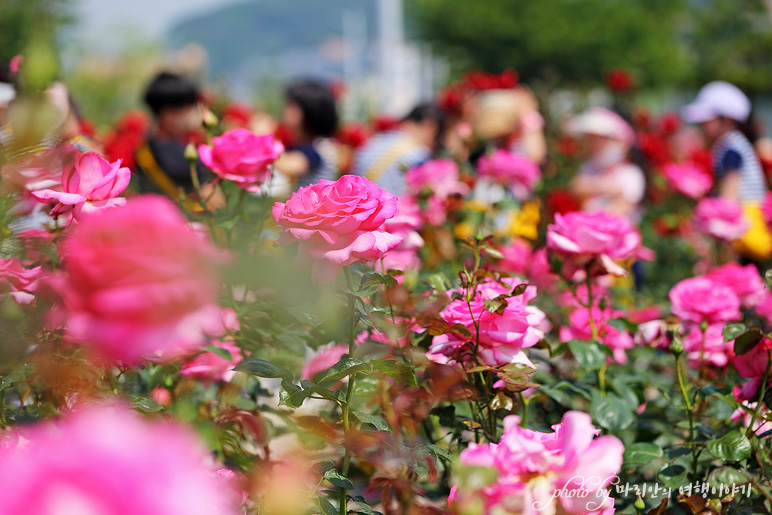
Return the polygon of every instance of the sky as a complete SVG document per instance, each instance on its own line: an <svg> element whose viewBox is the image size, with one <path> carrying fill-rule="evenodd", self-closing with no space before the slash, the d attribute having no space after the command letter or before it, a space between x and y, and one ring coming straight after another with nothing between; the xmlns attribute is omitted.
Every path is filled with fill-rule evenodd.
<svg viewBox="0 0 772 515"><path fill-rule="evenodd" d="M191 16L207 12L222 6L242 2L246 0L72 0L74 14L78 21L65 36L65 43L79 43L109 51L118 49L123 41L129 38L152 41L162 39L166 31L176 22Z"/></svg>

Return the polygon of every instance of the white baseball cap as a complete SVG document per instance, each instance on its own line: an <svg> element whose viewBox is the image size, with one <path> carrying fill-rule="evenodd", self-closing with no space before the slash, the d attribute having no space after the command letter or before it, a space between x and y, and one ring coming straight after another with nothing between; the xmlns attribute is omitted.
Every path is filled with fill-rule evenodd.
<svg viewBox="0 0 772 515"><path fill-rule="evenodd" d="M721 117L729 118L739 122L747 121L751 111L751 103L749 99L739 88L725 81L715 81L707 84L700 89L694 102L685 106L682 110L683 119L689 123L698 124Z"/></svg>
<svg viewBox="0 0 772 515"><path fill-rule="evenodd" d="M633 144L635 140L635 134L633 128L618 114L608 109L600 107L591 107L582 114L572 117L566 122L565 129L568 133L598 135L618 141L622 142L629 146Z"/></svg>

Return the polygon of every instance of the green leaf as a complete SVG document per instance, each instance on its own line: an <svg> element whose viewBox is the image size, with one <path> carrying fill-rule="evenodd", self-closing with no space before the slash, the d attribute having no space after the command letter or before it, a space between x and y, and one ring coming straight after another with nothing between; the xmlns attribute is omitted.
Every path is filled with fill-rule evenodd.
<svg viewBox="0 0 772 515"><path fill-rule="evenodd" d="M529 285L528 283L522 283L515 286L510 295L511 296L519 296L525 293Z"/></svg>
<svg viewBox="0 0 772 515"><path fill-rule="evenodd" d="M321 510L324 515L338 515L336 508L325 497L319 496L316 499L317 504Z"/></svg>
<svg viewBox="0 0 772 515"><path fill-rule="evenodd" d="M772 287L772 270L769 270L765 272L765 280L768 287Z"/></svg>
<svg viewBox="0 0 772 515"><path fill-rule="evenodd" d="M365 515L381 515L380 512L374 511L367 502L362 496L356 496L351 498L362 510Z"/></svg>
<svg viewBox="0 0 772 515"><path fill-rule="evenodd" d="M722 483L725 487L733 484L740 486L749 482L748 478L738 470L728 466L722 466L712 471L707 480L710 485L719 488Z"/></svg>
<svg viewBox="0 0 772 515"><path fill-rule="evenodd" d="M355 412L352 413L363 423L367 423L373 425L377 430L384 431L391 431L387 423L383 418L360 412Z"/></svg>
<svg viewBox="0 0 772 515"><path fill-rule="evenodd" d="M131 402L132 406L142 411L151 413L160 411L165 408L152 399L137 397Z"/></svg>
<svg viewBox="0 0 772 515"><path fill-rule="evenodd" d="M22 381L32 374L35 370L34 366L28 363L25 363L13 370L0 381L0 391L5 389L14 384Z"/></svg>
<svg viewBox="0 0 772 515"><path fill-rule="evenodd" d="M427 446L432 449L438 456L448 461L452 461L452 457L450 455L447 450L435 444L431 444Z"/></svg>
<svg viewBox="0 0 772 515"><path fill-rule="evenodd" d="M339 380L362 371L367 371L371 370L371 365L356 358L344 357L343 359L331 367L319 382Z"/></svg>
<svg viewBox="0 0 772 515"><path fill-rule="evenodd" d="M653 460L661 458L663 454L662 448L652 443L639 442L627 447L624 452L624 465L642 465L648 463Z"/></svg>
<svg viewBox="0 0 772 515"><path fill-rule="evenodd" d="M361 287L367 283L374 283L386 285L388 287L394 287L398 286L397 280L392 276L388 274L383 274L375 272L368 272L370 273L365 273L362 277L360 285Z"/></svg>
<svg viewBox="0 0 772 515"><path fill-rule="evenodd" d="M440 293L445 293L451 286L449 281L446 276L440 273L436 273L427 277L424 281L427 284L436 291Z"/></svg>
<svg viewBox="0 0 772 515"><path fill-rule="evenodd" d="M371 362L373 370L374 370L387 375L401 382L411 386L417 386L417 381L413 371L413 366L407 363L399 362L395 360L380 360Z"/></svg>
<svg viewBox="0 0 772 515"><path fill-rule="evenodd" d="M606 354L599 343L594 341L585 341L573 339L568 342L568 348L582 368L589 371L599 370L605 362L606 358Z"/></svg>
<svg viewBox="0 0 772 515"><path fill-rule="evenodd" d="M678 465L672 465L661 470L658 475L658 476L666 488L677 488L682 485L687 473L685 467Z"/></svg>
<svg viewBox="0 0 772 515"><path fill-rule="evenodd" d="M725 342L729 341L734 340L746 331L746 326L741 323L731 323L726 325L722 331L723 338Z"/></svg>
<svg viewBox="0 0 772 515"><path fill-rule="evenodd" d="M633 409L624 401L614 393L608 392L603 397L598 390L593 392L590 411L591 416L600 426L613 432L618 432L628 427L634 422L635 418Z"/></svg>
<svg viewBox="0 0 772 515"><path fill-rule="evenodd" d="M282 378L292 380L292 373L284 367L277 365L261 359L248 358L240 362L233 370L248 373L259 377L270 378Z"/></svg>
<svg viewBox="0 0 772 515"><path fill-rule="evenodd" d="M734 352L736 356L742 355L750 351L761 341L763 334L756 328L752 328L735 338L734 348Z"/></svg>
<svg viewBox="0 0 772 515"><path fill-rule="evenodd" d="M204 350L212 353L228 361L232 361L233 358L229 350L223 348L216 345L210 345L205 347L204 346Z"/></svg>
<svg viewBox="0 0 772 515"><path fill-rule="evenodd" d="M707 450L716 458L726 461L740 461L751 457L751 445L749 441L741 430L735 430L726 434L720 438L707 443Z"/></svg>
<svg viewBox="0 0 772 515"><path fill-rule="evenodd" d="M496 259L504 259L504 255L498 250L494 248L490 247L487 247L481 250L487 254Z"/></svg>
<svg viewBox="0 0 772 515"><path fill-rule="evenodd" d="M310 390L304 390L286 379L282 381L279 393L279 406L286 406L295 409L299 408L312 393Z"/></svg>
<svg viewBox="0 0 772 515"><path fill-rule="evenodd" d="M314 468L317 473L322 474L335 467L337 463L334 459L329 458L321 461L315 464Z"/></svg>
<svg viewBox="0 0 772 515"><path fill-rule="evenodd" d="M352 482L335 469L330 469L324 473L324 478L334 485L338 487L350 490L354 488L354 486Z"/></svg>

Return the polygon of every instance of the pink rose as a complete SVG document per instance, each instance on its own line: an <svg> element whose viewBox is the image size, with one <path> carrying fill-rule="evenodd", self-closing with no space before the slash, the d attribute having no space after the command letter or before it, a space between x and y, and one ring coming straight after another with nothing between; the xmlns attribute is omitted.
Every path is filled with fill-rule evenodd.
<svg viewBox="0 0 772 515"><path fill-rule="evenodd" d="M706 198L700 201L694 212L693 224L697 230L722 240L731 241L741 238L750 225L743 215L742 208L739 203L720 197L715 198Z"/></svg>
<svg viewBox="0 0 772 515"><path fill-rule="evenodd" d="M680 281L669 292L672 313L683 321L698 324L705 322L709 324L714 324L741 319L740 309L740 300L732 289L707 277L698 276Z"/></svg>
<svg viewBox="0 0 772 515"><path fill-rule="evenodd" d="M230 504L230 494L221 490L214 471L204 464L210 459L209 453L190 429L165 422L149 422L123 406L100 406L74 412L58 421L56 425L41 423L31 427L25 435L30 442L25 448L0 449L0 511L5 515L53 514L68 513L83 515L134 515L140 513L147 515L185 515L237 514L237 506Z"/></svg>
<svg viewBox="0 0 772 515"><path fill-rule="evenodd" d="M755 400L769 361L769 354L772 350L772 341L765 337L746 354L742 354L734 357L734 365L739 375L752 380L744 385L738 398L745 401Z"/></svg>
<svg viewBox="0 0 772 515"><path fill-rule="evenodd" d="M41 268L40 266L30 269L23 268L21 263L17 257L7 259L0 258L0 298L7 292L19 304L30 304L34 299L34 293L37 289Z"/></svg>
<svg viewBox="0 0 772 515"><path fill-rule="evenodd" d="M347 354L349 350L348 345L342 344L331 344L319 348L308 358L307 362L302 371L300 377L303 379L312 380L315 375L319 373L324 372L340 361L343 355Z"/></svg>
<svg viewBox="0 0 772 515"><path fill-rule="evenodd" d="M526 156L515 154L503 149L496 149L492 153L481 156L477 164L477 169L480 176L493 178L501 184L509 186L515 198L522 201L527 198L540 178L541 174L539 167Z"/></svg>
<svg viewBox="0 0 772 515"><path fill-rule="evenodd" d="M753 307L762 302L766 294L766 288L757 268L751 264L743 266L736 262L732 262L712 269L705 275L711 279L732 289L737 295L744 306L749 307Z"/></svg>
<svg viewBox="0 0 772 515"><path fill-rule="evenodd" d="M469 192L468 186L460 181L460 175L457 163L451 159L435 159L408 170L405 175L405 180L408 194L416 196L425 191L429 191L430 195L443 199L455 194L465 194Z"/></svg>
<svg viewBox="0 0 772 515"><path fill-rule="evenodd" d="M571 276L578 270L588 266L593 268L595 273L609 273L620 276L627 272L616 263L634 259L641 250L641 237L636 228L625 218L604 212L571 212L564 215L555 213L555 223L548 226L547 233L547 248L561 256L566 260L564 272L567 276Z"/></svg>
<svg viewBox="0 0 772 515"><path fill-rule="evenodd" d="M109 359L134 363L154 353L173 354L192 350L204 343L204 331L222 325L221 313L214 303L220 284L214 267L224 261L224 255L195 233L172 202L161 196L145 195L133 199L122 209L111 210L86 218L65 240L62 253L66 275L58 286L67 314L66 331L73 338L89 346L92 350Z"/></svg>
<svg viewBox="0 0 772 515"><path fill-rule="evenodd" d="M625 313L609 309L602 310L598 307L592 307L592 318L598 334L597 341L610 347L613 352L613 361L624 365L628 360L625 351L633 347L634 343L633 337L625 331L620 331L609 323L611 319L623 317ZM561 327L560 332L560 338L563 343L573 339L588 341L593 339L589 316L590 311L586 308L581 308L573 311L569 316L570 327Z"/></svg>
<svg viewBox="0 0 772 515"><path fill-rule="evenodd" d="M73 166L73 160L77 152L74 147L66 146L60 146L27 158L7 163L2 167L2 191L6 193L18 193L21 197L20 202L11 208L10 213L17 216L29 214L34 208L40 204L33 194L38 191L47 190L62 191L62 173Z"/></svg>
<svg viewBox="0 0 772 515"><path fill-rule="evenodd" d="M402 237L391 234L384 229L384 222L397 215L397 198L364 177L345 175L335 182L322 180L315 184L301 188L285 203L277 202L273 208L273 216L277 224L283 228L283 232L277 243L285 246L296 241L300 243L297 264L310 261L313 282L318 285L329 283L336 278L342 266L347 266L357 262L370 262L378 260L402 242Z"/></svg>
<svg viewBox="0 0 772 515"><path fill-rule="evenodd" d="M562 423L552 426L554 433L544 433L522 428L518 417L511 415L504 419L504 432L498 444L471 444L461 454L459 460L462 466L486 467L495 470L496 478L492 483L485 485L459 483L448 502L460 512L478 513L480 509L468 511L463 508L477 506L477 502L482 501L485 515L497 513L516 513L526 515L553 513L596 515L613 513L613 501L605 490L622 468L624 446L615 436L596 436L599 432L592 424L589 414L570 410L563 416Z"/></svg>
<svg viewBox="0 0 772 515"><path fill-rule="evenodd" d="M204 351L183 364L180 369L180 374L186 377L195 378L210 381L223 381L227 382L231 380L236 373L232 370L243 358L241 350L233 341L220 341L216 340L209 343L223 350L230 354L230 360L211 351Z"/></svg>
<svg viewBox="0 0 772 515"><path fill-rule="evenodd" d="M663 166L663 172L669 183L675 190L693 199L698 199L702 197L709 191L712 186L713 180L711 176L704 172L702 168L693 163L688 162L686 163L669 163Z"/></svg>
<svg viewBox="0 0 772 515"><path fill-rule="evenodd" d="M411 197L398 198L398 214L384 223L384 230L393 235L402 238L402 242L396 247L385 255L383 259L385 270L395 269L400 270L421 270L421 261L417 253L418 249L424 246L424 240L417 231L423 225L419 206L412 201Z"/></svg>
<svg viewBox="0 0 772 515"><path fill-rule="evenodd" d="M256 135L244 128L238 128L226 132L221 136L213 138L212 146L202 145L198 147L199 158L202 162L221 178L232 181L240 188L252 192L258 191L260 186L269 179L271 171L269 167L284 150L284 146L270 134Z"/></svg>
<svg viewBox="0 0 772 515"><path fill-rule="evenodd" d="M94 151L83 154L76 154L73 165L64 169L61 179L62 190L44 189L32 192L33 196L43 203L54 199L60 203L52 210L51 215L55 217L63 213L72 211L73 217L79 221L82 215L109 208L122 206L126 204L126 199L118 196L124 191L129 184L131 176L130 168L121 167L121 159L111 164Z"/></svg>
<svg viewBox="0 0 772 515"><path fill-rule="evenodd" d="M477 291L469 307L463 299L452 300L440 314L441 318L452 326L462 324L474 336L476 332L475 321L479 328L479 358L485 363L492 366L509 363L520 363L534 367L521 348L533 346L545 336L542 327L546 319L545 314L537 308L526 304L536 296L536 286L528 286L522 295L508 297L502 314L492 313L485 308L485 300L493 300L503 294L509 293L521 282L514 279L503 279L503 285L489 279L477 285ZM429 350L429 358L443 363L449 359L460 362L464 361L470 357L472 350L467 344L471 339L461 334L452 333L443 335L435 336ZM463 294L463 290L450 290L448 294L451 298L454 292Z"/></svg>
<svg viewBox="0 0 772 515"><path fill-rule="evenodd" d="M548 259L546 248L541 248L533 252L530 262L528 263L527 276L531 281L535 285L542 291L554 292L557 288L560 280L559 276L553 272Z"/></svg>
<svg viewBox="0 0 772 515"><path fill-rule="evenodd" d="M532 249L530 243L521 238L514 238L509 244L498 249L504 257L498 261L497 268L504 272L521 275L525 275L531 262Z"/></svg>
<svg viewBox="0 0 772 515"><path fill-rule="evenodd" d="M704 336L702 330L698 327L692 327L683 338L684 351L689 359L691 365L698 370L704 362L717 367L722 367L726 366L734 355L733 349L734 341L725 342L722 334L724 323L710 325L706 328Z"/></svg>
<svg viewBox="0 0 772 515"><path fill-rule="evenodd" d="M767 227L772 227L772 192L768 192L765 197L761 207L762 215L766 223Z"/></svg>

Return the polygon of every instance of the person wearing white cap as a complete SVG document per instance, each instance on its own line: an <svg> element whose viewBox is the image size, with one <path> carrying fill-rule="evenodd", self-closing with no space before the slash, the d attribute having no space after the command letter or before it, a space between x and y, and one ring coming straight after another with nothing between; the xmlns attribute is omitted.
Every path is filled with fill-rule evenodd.
<svg viewBox="0 0 772 515"><path fill-rule="evenodd" d="M735 244L742 255L758 261L765 259L772 251L772 238L766 228L760 209L760 205L767 193L768 189L762 166L751 142L741 129L750 125L751 101L739 88L725 81L715 81L707 84L700 89L694 102L685 106L682 110L683 119L688 123L699 124L702 131L711 144L712 163L716 184L714 194L742 203L745 216L751 224L751 229Z"/></svg>
<svg viewBox="0 0 772 515"><path fill-rule="evenodd" d="M589 155L571 184L571 191L578 196L583 210L611 212L637 222L641 215L640 204L645 194L645 177L643 171L636 165L629 161L628 154L635 140L635 135L631 126L620 116L611 110L594 106L583 113L568 120L564 128L568 133L582 136L588 147Z"/></svg>

